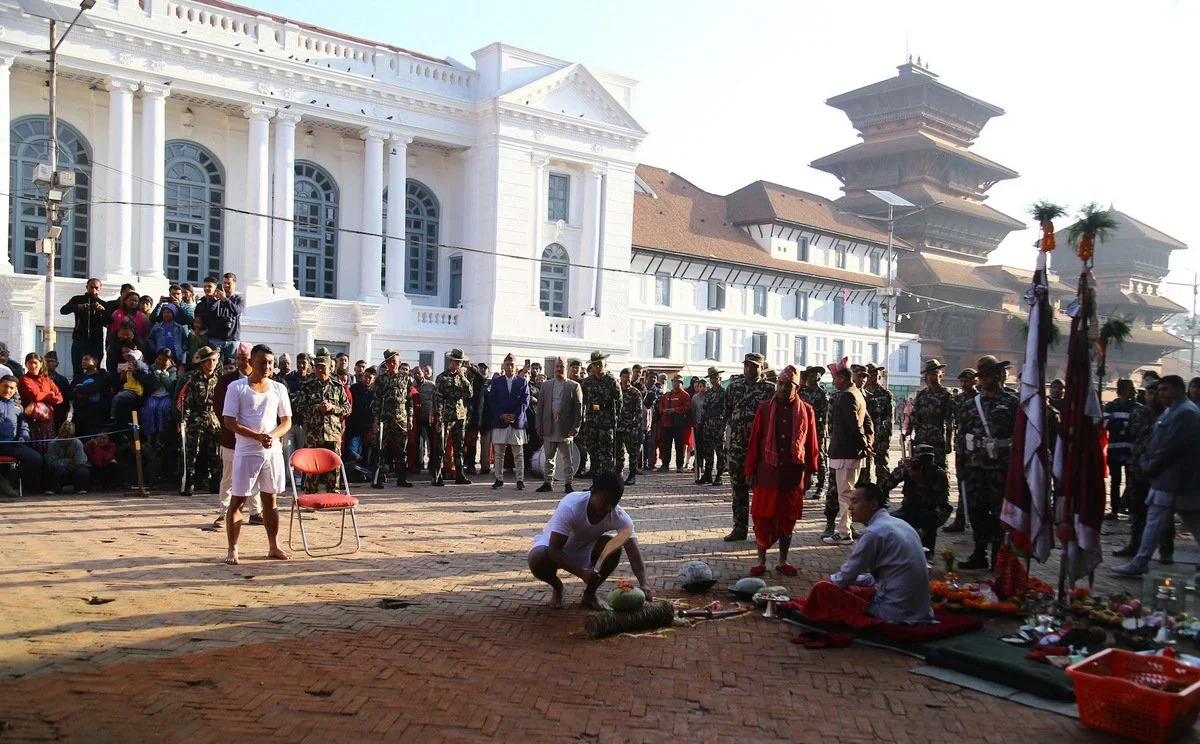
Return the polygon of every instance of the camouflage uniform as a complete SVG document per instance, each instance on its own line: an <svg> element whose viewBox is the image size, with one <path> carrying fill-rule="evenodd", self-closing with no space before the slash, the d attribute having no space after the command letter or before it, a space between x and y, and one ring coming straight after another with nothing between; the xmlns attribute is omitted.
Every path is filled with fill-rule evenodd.
<svg viewBox="0 0 1200 744"><path fill-rule="evenodd" d="M719 385L715 385L705 393L705 404L702 420L702 440L697 436L697 443L702 447L704 468L702 475L703 480L719 483L721 475L726 469L725 434L728 421L726 406L728 391Z"/></svg>
<svg viewBox="0 0 1200 744"><path fill-rule="evenodd" d="M590 471L594 477L602 472L616 472L615 430L622 413L623 395L615 378L609 372L598 378L589 374L581 383L583 399L584 420L580 429L579 439L583 441L583 447L588 453L591 463Z"/></svg>
<svg viewBox="0 0 1200 744"><path fill-rule="evenodd" d="M750 488L744 472L750 432L756 411L759 403L770 398L774 393L776 387L761 377L754 383L747 382L744 375L733 375L726 392L725 408L730 430L730 437L727 455L729 473L733 489L733 508L734 532L744 535L749 531Z"/></svg>
<svg viewBox="0 0 1200 744"><path fill-rule="evenodd" d="M974 397L964 399L961 404L959 420L963 438L973 437L973 448L966 452L964 474L969 515L977 552L982 545L999 543L1002 537L1000 518L1011 448L1011 442L1020 398L1003 388L991 397L981 393ZM1000 441L996 458L989 457L985 445L989 428L993 439ZM977 398L987 419L988 429L985 428L977 407Z"/></svg>
<svg viewBox="0 0 1200 744"><path fill-rule="evenodd" d="M379 454L383 457L389 452L393 463L393 470L397 475L398 482L404 482L408 471L407 450L409 423L413 417L413 403L410 393L411 379L409 375L399 372L394 374L386 370L381 370L372 384L372 414L375 421L381 428L384 451Z"/></svg>
<svg viewBox="0 0 1200 744"><path fill-rule="evenodd" d="M880 483L884 475L889 474L889 450L893 427L894 397L886 387L881 385L873 392L866 388L863 390L868 414L872 421L875 439L873 445L875 453L872 461L867 463L868 476L872 482Z"/></svg>
<svg viewBox="0 0 1200 744"><path fill-rule="evenodd" d="M619 474L624 467L627 455L629 460L629 476L635 476L641 464L641 453L644 436L644 419L642 413L642 393L632 385L621 391L621 404L617 430L618 443L616 447L616 470Z"/></svg>
<svg viewBox="0 0 1200 744"><path fill-rule="evenodd" d="M811 388L805 386L800 388L798 392L799 397L813 408L816 422L817 435L819 451L819 460L818 469L815 480L815 493L819 494L825 485L827 469L827 449L826 434L829 400L825 391L819 383Z"/></svg>
<svg viewBox="0 0 1200 744"><path fill-rule="evenodd" d="M944 471L947 467L947 457L954 439L955 424L959 409L949 389L941 386L935 390L926 386L918 392L914 400L910 420L910 430L913 436L913 446L928 445L933 447L935 462Z"/></svg>
<svg viewBox="0 0 1200 744"><path fill-rule="evenodd" d="M314 374L302 385L298 398L297 412L302 419L305 429L305 447L326 449L336 453L340 452L341 442L344 431L344 421L351 409L346 389L331 377L322 382ZM340 471L332 471L316 477L304 477L304 488L306 493L317 493L323 482L331 493L340 492ZM320 411L317 406L326 401L332 404L332 410L328 412Z"/></svg>
<svg viewBox="0 0 1200 744"><path fill-rule="evenodd" d="M454 467L458 480L465 480L463 461L464 457L465 423L467 415L466 402L472 395L471 383L465 376L446 370L435 377L439 423L440 455L437 461L433 479L434 483L440 483L443 478L444 458L448 447L453 446Z"/></svg>
<svg viewBox="0 0 1200 744"><path fill-rule="evenodd" d="M198 370L188 380L182 400L182 420L185 426L186 446L184 461L187 489L191 491L197 489L197 476L207 485L216 474L221 464L219 453L219 438L221 427L213 405L213 397L218 379L216 374L205 376ZM200 472L195 471L197 460L203 463Z"/></svg>
<svg viewBox="0 0 1200 744"><path fill-rule="evenodd" d="M825 492L825 504L822 515L826 518L826 527L822 536L832 535L834 531L834 523L840 508L836 477L829 473L828 462L828 436L822 438L823 450L820 475L827 476L827 486ZM829 392L826 398L824 415L825 425L818 424L818 426L826 430L824 434L828 435L828 412L834 405L842 391L835 389Z"/></svg>

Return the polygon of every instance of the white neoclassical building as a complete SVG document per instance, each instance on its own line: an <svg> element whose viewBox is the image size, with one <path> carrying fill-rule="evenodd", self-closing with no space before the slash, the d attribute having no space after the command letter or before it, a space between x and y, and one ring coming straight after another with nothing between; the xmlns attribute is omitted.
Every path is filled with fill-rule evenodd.
<svg viewBox="0 0 1200 744"><path fill-rule="evenodd" d="M157 299L172 281L198 283L205 275L234 271L248 303L242 337L293 352L323 344L374 360L385 347L399 347L407 360L439 360L453 346L490 362L509 351L536 359L552 352L584 355L593 347L630 355L628 293L636 150L645 134L633 117L634 80L497 43L475 52L473 65L437 58L213 0L101 0L61 46L59 62L59 163L77 173L77 184L67 198L55 285L56 305L80 291L88 275L103 279L106 299L126 280ZM7 214L0 257L0 336L17 353L39 348L45 292L44 266L36 241L46 227L41 195L31 182L34 165L47 160L47 63L48 21L23 12L18 0L0 1L0 141L9 158L0 162L0 205ZM71 317L56 314L57 348L69 360Z"/></svg>
<svg viewBox="0 0 1200 744"><path fill-rule="evenodd" d="M630 288L631 355L660 368L683 370L687 374L702 375L710 365L737 372L746 353L759 352L773 367L823 365L848 357L853 362L887 364L892 388L902 390L919 385L920 345L916 336L894 332L887 339L879 291L887 285L887 232L877 225L840 210L825 197L759 180L725 196L705 192L674 172L643 165L637 169L631 266L635 276Z"/></svg>

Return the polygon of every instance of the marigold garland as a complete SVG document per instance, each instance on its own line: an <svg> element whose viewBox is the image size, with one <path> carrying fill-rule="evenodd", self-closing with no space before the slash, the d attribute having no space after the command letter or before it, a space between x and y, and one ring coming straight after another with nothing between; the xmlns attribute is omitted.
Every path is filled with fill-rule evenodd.
<svg viewBox="0 0 1200 744"><path fill-rule="evenodd" d="M1043 220L1041 223L1042 230L1041 247L1042 252L1049 252L1054 250L1056 246L1053 223L1051 220Z"/></svg>

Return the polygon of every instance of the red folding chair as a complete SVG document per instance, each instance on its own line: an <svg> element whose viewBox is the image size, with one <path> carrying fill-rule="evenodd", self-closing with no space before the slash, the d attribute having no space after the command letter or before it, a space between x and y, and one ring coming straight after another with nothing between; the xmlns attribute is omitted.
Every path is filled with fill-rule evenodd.
<svg viewBox="0 0 1200 744"><path fill-rule="evenodd" d="M293 495L293 501L289 523L289 548L292 547L292 523L298 521L305 553L312 557L321 557L354 553L361 549L361 540L354 512L360 501L348 493L348 482L343 461L336 452L320 448L301 448L291 455L289 470ZM319 511L342 511L342 517L338 543L327 546L309 546L305 532L304 521L298 510L303 508ZM315 477L333 471L340 471L347 494L299 494L296 482L296 471L308 477ZM344 541L345 524L347 511L349 513L357 544L353 550L337 551Z"/></svg>
<svg viewBox="0 0 1200 744"><path fill-rule="evenodd" d="M23 498L23 482L20 476L20 462L16 457L0 455L0 468L10 469L17 474L18 492L18 496Z"/></svg>

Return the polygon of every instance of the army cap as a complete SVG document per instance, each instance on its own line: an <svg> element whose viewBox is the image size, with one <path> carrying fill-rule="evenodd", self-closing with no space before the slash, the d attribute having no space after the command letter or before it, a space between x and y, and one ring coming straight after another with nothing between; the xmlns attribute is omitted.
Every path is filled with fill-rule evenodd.
<svg viewBox="0 0 1200 744"><path fill-rule="evenodd" d="M1012 362L999 360L995 355L985 355L978 360L977 366L978 374L981 375L1006 368L1010 366Z"/></svg>
<svg viewBox="0 0 1200 744"><path fill-rule="evenodd" d="M710 366L707 370L706 376L711 377L715 376L719 377L723 375L722 371L718 368L714 366Z"/></svg>
<svg viewBox="0 0 1200 744"><path fill-rule="evenodd" d="M322 366L329 367L331 359L327 356L322 355L318 355L313 362L314 366Z"/></svg>
<svg viewBox="0 0 1200 744"><path fill-rule="evenodd" d="M946 368L945 364L941 363L939 359L934 358L927 361L922 368L921 374L923 375L938 371Z"/></svg>
<svg viewBox="0 0 1200 744"><path fill-rule="evenodd" d="M958 375L956 379L961 380L975 379L978 375L978 372L973 368L967 368L963 369Z"/></svg>
<svg viewBox="0 0 1200 744"><path fill-rule="evenodd" d="M926 457L933 458L935 454L934 446L927 444L916 445L915 452L916 457L921 458Z"/></svg>
<svg viewBox="0 0 1200 744"><path fill-rule="evenodd" d="M193 357L193 363L199 364L209 359L215 359L219 357L219 352L211 347L209 346L203 346L196 351Z"/></svg>
<svg viewBox="0 0 1200 744"><path fill-rule="evenodd" d="M602 362L610 356L599 350L594 350L596 351L591 352L588 362L589 366L594 363Z"/></svg>
<svg viewBox="0 0 1200 744"><path fill-rule="evenodd" d="M400 352L395 349L389 348L384 351L383 355L383 359L385 362L391 358L400 356Z"/></svg>
<svg viewBox="0 0 1200 744"><path fill-rule="evenodd" d="M447 356L447 359L451 361L466 362L468 359L464 352L460 349L452 349Z"/></svg>
<svg viewBox="0 0 1200 744"><path fill-rule="evenodd" d="M867 372L867 368L860 364L851 364L850 367L851 372L855 374L864 374Z"/></svg>
<svg viewBox="0 0 1200 744"><path fill-rule="evenodd" d="M764 359L763 355L756 353L749 353L744 356L743 364L749 363L761 367L764 365Z"/></svg>

